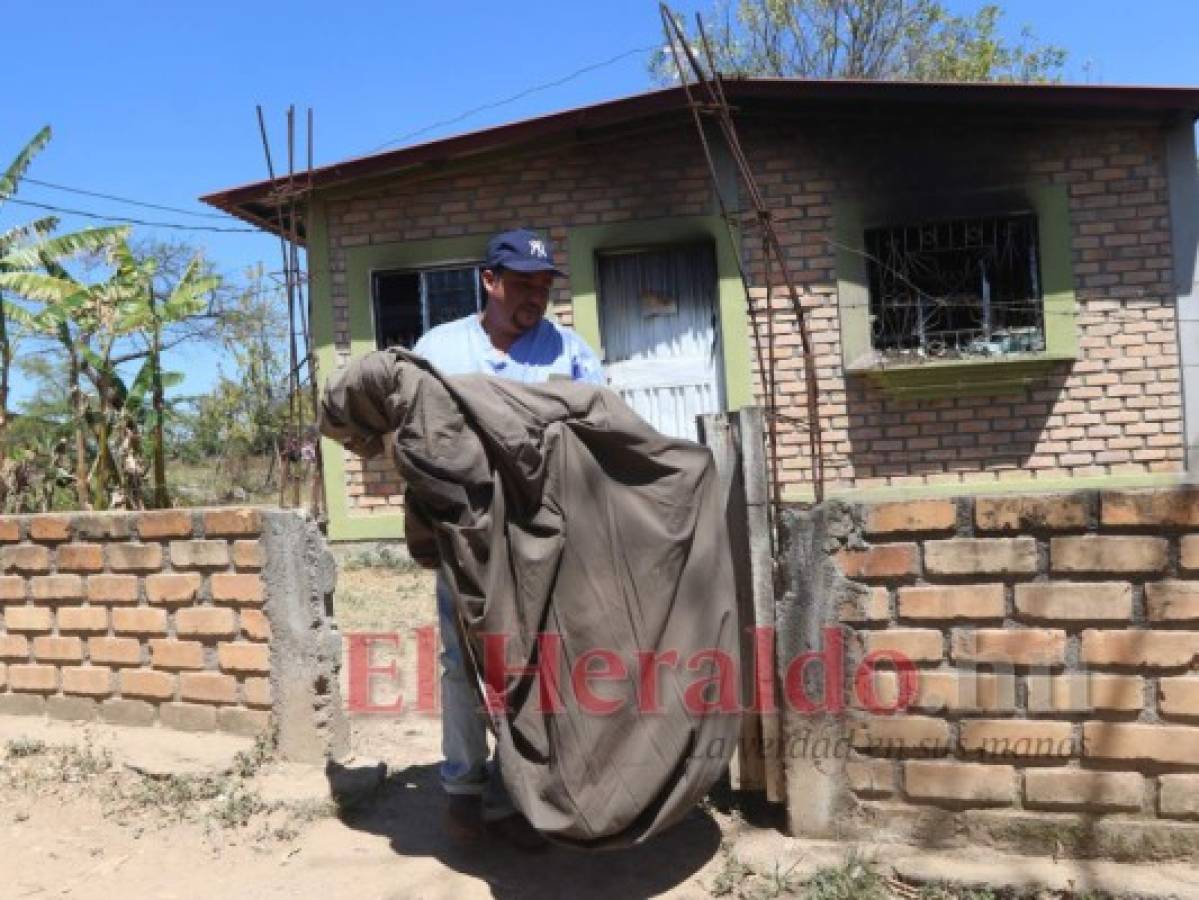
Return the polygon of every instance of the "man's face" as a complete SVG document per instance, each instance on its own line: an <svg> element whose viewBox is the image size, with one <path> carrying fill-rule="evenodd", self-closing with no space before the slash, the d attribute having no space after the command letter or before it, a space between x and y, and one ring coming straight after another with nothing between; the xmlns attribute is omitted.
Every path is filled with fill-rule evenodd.
<svg viewBox="0 0 1199 900"><path fill-rule="evenodd" d="M498 273L484 269L483 276L484 286L487 292L489 306L494 305L498 320L516 332L522 333L536 326L542 319L546 311L554 275L549 272L518 272L505 269Z"/></svg>

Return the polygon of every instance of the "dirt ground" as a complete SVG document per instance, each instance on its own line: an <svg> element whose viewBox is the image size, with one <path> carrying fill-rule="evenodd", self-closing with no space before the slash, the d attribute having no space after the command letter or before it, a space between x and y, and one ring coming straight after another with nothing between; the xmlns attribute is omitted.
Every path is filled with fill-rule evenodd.
<svg viewBox="0 0 1199 900"><path fill-rule="evenodd" d="M222 735L181 736L159 729L124 729L0 716L0 897L255 898L502 898L508 900L724 896L735 898L808 897L826 900L949 898L1157 896L1199 897L1199 872L1180 866L1135 867L1002 857L991 851L931 854L903 847L792 840L751 811L752 826L726 794L704 804L675 828L639 849L591 854L559 848L531 857L491 843L461 848L445 841L440 825L443 799L436 780L440 726L434 718L411 715L354 717L351 741L359 761L385 761L388 777L358 807L340 813L328 799L326 775L320 769L279 763L262 744ZM343 630L400 631L434 621L430 578L394 565L343 569L335 605Z"/></svg>

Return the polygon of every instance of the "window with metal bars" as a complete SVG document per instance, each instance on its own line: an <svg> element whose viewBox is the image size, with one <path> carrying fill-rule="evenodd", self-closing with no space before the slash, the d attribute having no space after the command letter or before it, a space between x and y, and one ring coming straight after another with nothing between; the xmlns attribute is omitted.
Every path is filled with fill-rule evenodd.
<svg viewBox="0 0 1199 900"><path fill-rule="evenodd" d="M423 334L434 326L466 316L481 309L485 297L480 274L481 264L457 264L420 269L394 270L374 273L372 280L373 305L376 340L379 349L400 346L410 349Z"/></svg>
<svg viewBox="0 0 1199 900"><path fill-rule="evenodd" d="M1037 220L1033 213L1024 212L869 228L865 233L873 348L885 355L900 357L968 357L1044 351L1045 347L1043 299L1039 263Z"/></svg>

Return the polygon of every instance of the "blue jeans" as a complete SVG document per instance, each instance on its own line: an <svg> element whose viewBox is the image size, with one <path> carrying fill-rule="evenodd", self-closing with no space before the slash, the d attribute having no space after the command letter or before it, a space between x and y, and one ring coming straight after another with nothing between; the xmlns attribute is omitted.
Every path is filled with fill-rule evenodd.
<svg viewBox="0 0 1199 900"><path fill-rule="evenodd" d="M507 817L515 812L503 782L497 755L489 757L485 713L480 709L478 693L470 679L459 644L453 596L439 573L437 580L437 601L440 633L443 649L441 656L442 753L444 758L439 770L443 787L449 795L481 796L484 820L495 820Z"/></svg>

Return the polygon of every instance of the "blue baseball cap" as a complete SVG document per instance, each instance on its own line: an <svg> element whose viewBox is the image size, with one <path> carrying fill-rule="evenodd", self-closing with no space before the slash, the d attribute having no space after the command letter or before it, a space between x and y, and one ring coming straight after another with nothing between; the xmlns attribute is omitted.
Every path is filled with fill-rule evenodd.
<svg viewBox="0 0 1199 900"><path fill-rule="evenodd" d="M493 270L506 269L518 272L550 272L559 276L565 274L553 265L553 245L548 239L531 230L519 229L496 234L489 242L484 267Z"/></svg>

